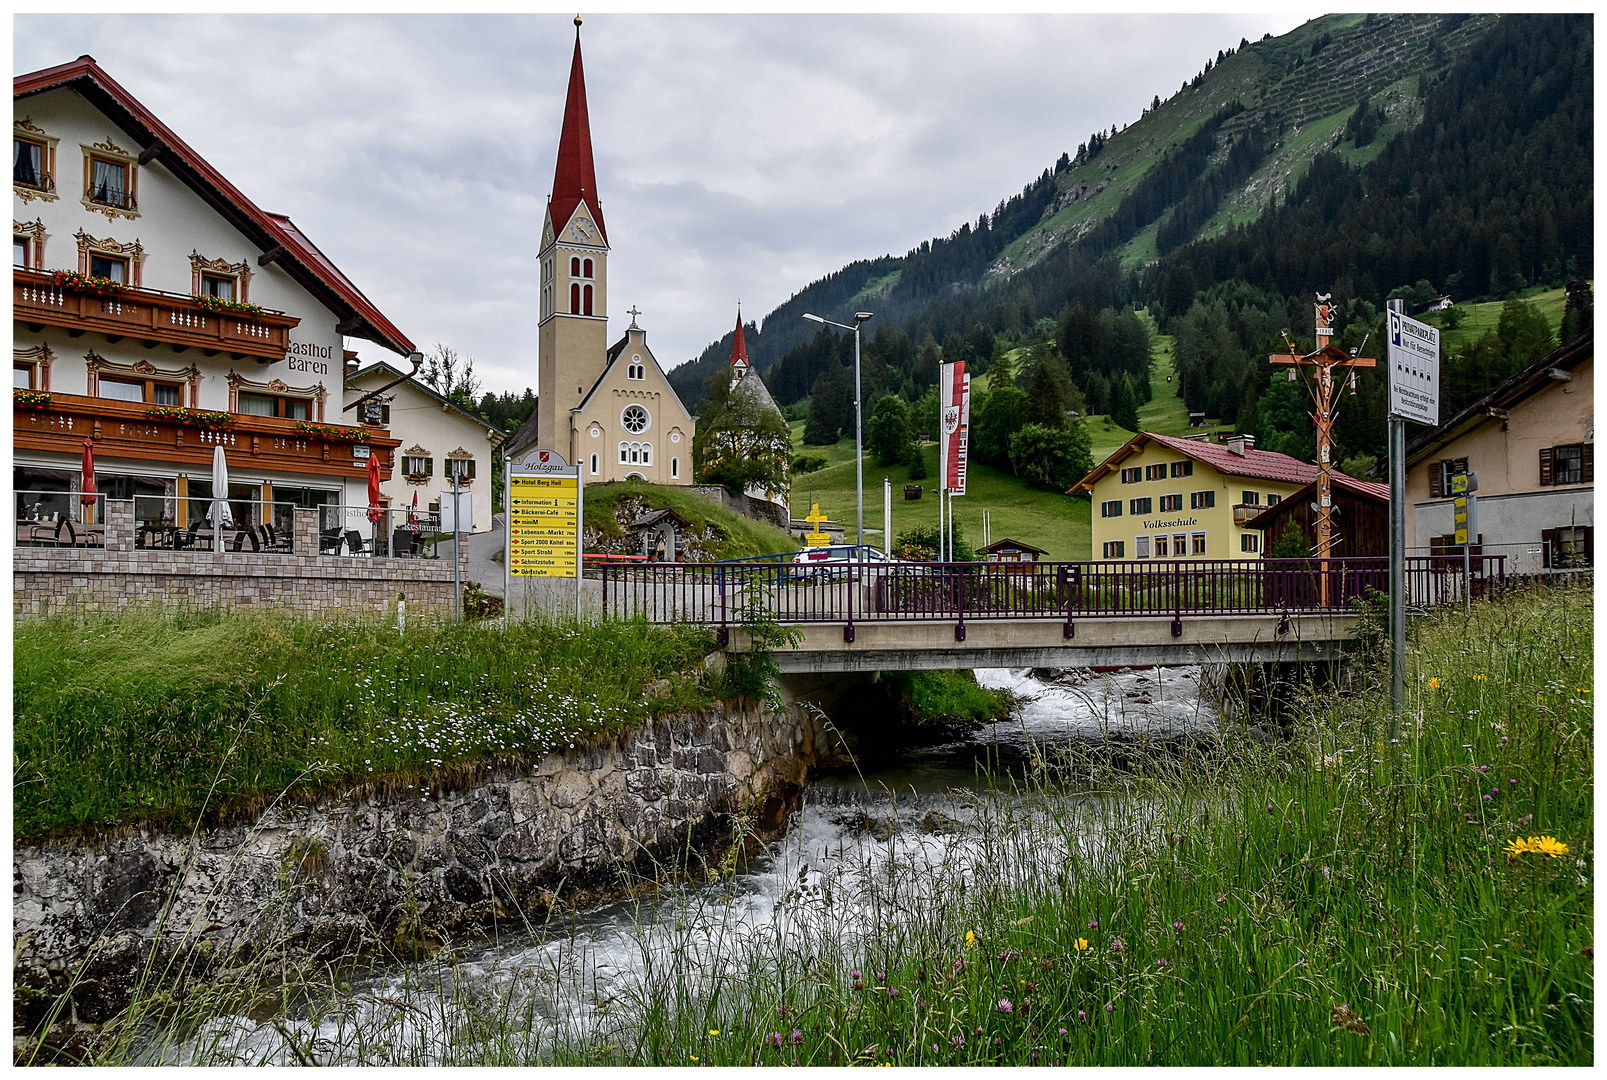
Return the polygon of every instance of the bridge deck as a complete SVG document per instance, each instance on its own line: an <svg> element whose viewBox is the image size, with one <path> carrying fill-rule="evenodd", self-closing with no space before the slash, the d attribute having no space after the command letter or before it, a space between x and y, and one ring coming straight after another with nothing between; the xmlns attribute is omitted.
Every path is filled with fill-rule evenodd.
<svg viewBox="0 0 1607 1080"><path fill-rule="evenodd" d="M969 623L965 628L965 640L957 641L954 625L920 621L859 623L854 629L854 641L848 642L842 626L814 624L794 627L796 645L777 649L774 655L782 674L1013 667L1062 667L1173 666L1203 663L1301 662L1337 659L1342 644L1351 637L1359 617L1352 614L1290 615L1284 634L1278 632L1282 619L1275 615L1236 615L1182 620L1181 634L1175 636L1171 617L1078 620L1073 637L1065 638L1064 619L1040 619ZM748 651L752 643L746 631L732 628L730 646L733 651Z"/></svg>

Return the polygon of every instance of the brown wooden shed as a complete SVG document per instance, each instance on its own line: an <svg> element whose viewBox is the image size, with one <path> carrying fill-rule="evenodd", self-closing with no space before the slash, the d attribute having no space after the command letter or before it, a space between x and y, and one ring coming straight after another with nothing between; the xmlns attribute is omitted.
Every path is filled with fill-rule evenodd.
<svg viewBox="0 0 1607 1080"><path fill-rule="evenodd" d="M1011 563L1038 562L1047 552L1034 546L1008 538L1004 538L993 543L977 549L976 553L991 562Z"/></svg>
<svg viewBox="0 0 1607 1080"><path fill-rule="evenodd" d="M1333 557L1382 557L1388 555L1389 525L1388 521L1389 485L1382 483L1357 480L1336 471L1330 474L1335 509ZM1247 527L1263 531L1262 551L1264 556L1289 521L1293 521L1305 539L1308 550L1315 552L1317 542L1315 501L1317 483L1313 481L1245 523Z"/></svg>

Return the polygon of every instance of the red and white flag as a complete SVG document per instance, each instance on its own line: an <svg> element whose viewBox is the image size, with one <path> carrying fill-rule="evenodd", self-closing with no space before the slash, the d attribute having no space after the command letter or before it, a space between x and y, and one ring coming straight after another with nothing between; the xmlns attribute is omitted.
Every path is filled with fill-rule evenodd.
<svg viewBox="0 0 1607 1080"><path fill-rule="evenodd" d="M941 426L940 451L940 473L942 485L952 494L961 495L965 494L970 398L969 376L965 373L964 361L940 365L939 402Z"/></svg>

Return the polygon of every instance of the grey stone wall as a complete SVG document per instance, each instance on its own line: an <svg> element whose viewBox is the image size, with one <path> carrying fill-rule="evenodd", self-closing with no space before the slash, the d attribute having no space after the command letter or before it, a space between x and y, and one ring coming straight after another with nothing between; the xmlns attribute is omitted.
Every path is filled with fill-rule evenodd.
<svg viewBox="0 0 1607 1080"><path fill-rule="evenodd" d="M13 610L16 616L48 614L66 610L116 611L141 601L197 606L274 604L300 613L349 608L382 613L392 611L399 595L406 597L410 611L449 614L454 610L454 574L451 560L373 558L317 554L317 511L297 509L292 554L138 549L130 502L108 501L104 547L19 547L14 549ZM465 582L469 582L467 539L459 553Z"/></svg>
<svg viewBox="0 0 1607 1080"><path fill-rule="evenodd" d="M386 944L405 948L499 920L519 932L526 917L615 897L646 881L686 871L685 855L715 858L730 845L782 829L812 765L836 754L834 735L796 706L778 715L721 706L709 712L656 719L631 734L547 756L529 767L492 767L453 790L409 787L358 792L309 806L272 809L255 821L188 834L141 828L103 839L15 848L13 910L15 1009L29 1031L43 1019L51 1003L78 976L68 1024L101 1023L123 1005L142 970L162 971L175 956L196 960L198 973L226 971L233 958L274 954L278 962L334 960Z"/></svg>

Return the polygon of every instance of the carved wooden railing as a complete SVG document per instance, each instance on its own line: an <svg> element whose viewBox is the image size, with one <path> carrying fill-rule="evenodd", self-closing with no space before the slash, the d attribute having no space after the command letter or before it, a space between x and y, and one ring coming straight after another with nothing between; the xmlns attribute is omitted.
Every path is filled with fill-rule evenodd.
<svg viewBox="0 0 1607 1080"><path fill-rule="evenodd" d="M149 416L152 405L51 392L47 406L14 405L14 448L81 454L84 438L93 438L97 456L159 460L168 464L210 468L214 447L223 446L232 467L339 476L363 476L369 453L379 453L383 479L390 480L400 442L379 427L329 424L308 425L314 431L298 430L294 420L243 414L227 414L227 426L217 427L184 422L176 413L194 417L193 410L163 410L167 415Z"/></svg>
<svg viewBox="0 0 1607 1080"><path fill-rule="evenodd" d="M267 309L254 313L209 310L198 299L154 290L130 288L109 295L55 284L51 272L14 268L14 319L36 329L45 326L62 327L75 336L88 332L103 333L114 342L126 337L148 344L166 343L180 351L193 346L209 356L225 352L238 360L249 355L267 363L283 359L288 351L288 331L299 324L299 318Z"/></svg>

